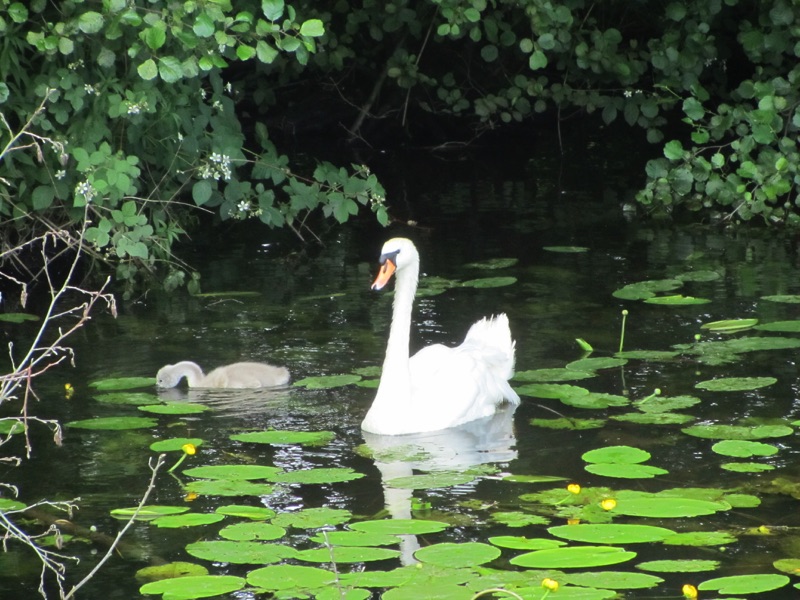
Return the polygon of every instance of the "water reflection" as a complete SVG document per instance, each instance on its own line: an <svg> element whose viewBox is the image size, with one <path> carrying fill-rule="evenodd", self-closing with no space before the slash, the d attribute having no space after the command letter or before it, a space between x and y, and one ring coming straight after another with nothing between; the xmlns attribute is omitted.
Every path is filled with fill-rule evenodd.
<svg viewBox="0 0 800 600"><path fill-rule="evenodd" d="M504 405L493 416L469 422L461 426L433 432L395 436L380 435L364 432L365 443L375 459L375 465L380 471L386 509L393 519L411 519L413 489L392 486L392 481L412 476L416 471L431 472L461 472L481 464L507 463L517 457L514 417L516 406ZM412 554L420 547L416 535L401 536L401 562L406 565L416 562Z"/></svg>

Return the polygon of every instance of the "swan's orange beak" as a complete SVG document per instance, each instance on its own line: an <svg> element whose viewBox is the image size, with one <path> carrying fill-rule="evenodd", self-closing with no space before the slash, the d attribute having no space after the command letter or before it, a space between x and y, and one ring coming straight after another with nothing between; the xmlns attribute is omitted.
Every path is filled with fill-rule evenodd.
<svg viewBox="0 0 800 600"><path fill-rule="evenodd" d="M380 290L387 284L396 270L396 263L391 259L386 259L381 266L380 270L375 280L371 286L371 290Z"/></svg>

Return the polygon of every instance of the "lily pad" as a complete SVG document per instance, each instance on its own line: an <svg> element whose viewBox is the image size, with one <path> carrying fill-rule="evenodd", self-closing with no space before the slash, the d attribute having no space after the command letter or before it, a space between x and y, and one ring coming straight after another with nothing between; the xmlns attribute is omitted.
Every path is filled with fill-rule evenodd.
<svg viewBox="0 0 800 600"><path fill-rule="evenodd" d="M322 587L334 585L338 579L334 573L320 568L295 565L275 565L254 570L247 574L247 583L258 588L270 591L286 590L296 588L300 590L305 589L316 589Z"/></svg>
<svg viewBox="0 0 800 600"><path fill-rule="evenodd" d="M294 548L284 545L250 541L205 540L188 544L185 548L187 553L194 557L215 562L238 564L266 564L277 563L294 557L297 552Z"/></svg>
<svg viewBox="0 0 800 600"><path fill-rule="evenodd" d="M717 512L731 510L731 505L726 502L705 500L687 497L685 498L643 493L632 493L626 494L621 492L616 496L617 503L614 509L615 513L629 516L659 518L686 518L713 514Z"/></svg>
<svg viewBox="0 0 800 600"><path fill-rule="evenodd" d="M150 521L168 515L177 515L185 513L189 511L189 507L181 506L155 505L146 505L141 508L137 515L135 507L114 509L110 511L110 515L117 519L128 520L136 513L136 520L141 521Z"/></svg>
<svg viewBox="0 0 800 600"><path fill-rule="evenodd" d="M721 466L722 469L734 472L745 473L757 473L775 470L775 465L756 463L751 463L723 463Z"/></svg>
<svg viewBox="0 0 800 600"><path fill-rule="evenodd" d="M157 426L157 421L151 418L139 417L126 417L101 417L90 419L69 422L65 425L71 428L93 430L111 430L115 431L152 428Z"/></svg>
<svg viewBox="0 0 800 600"><path fill-rule="evenodd" d="M634 464L594 463L585 466L586 471L594 474L608 477L628 479L637 479L652 478L661 475L665 475L669 473L667 470L650 465Z"/></svg>
<svg viewBox="0 0 800 600"><path fill-rule="evenodd" d="M243 505L224 505L216 508L215 512L225 515L237 517L246 518L257 521L270 519L276 515L275 511L269 508Z"/></svg>
<svg viewBox="0 0 800 600"><path fill-rule="evenodd" d="M792 333L800 333L800 320L784 320L782 321L776 321L762 324L755 327L755 329L762 331Z"/></svg>
<svg viewBox="0 0 800 600"><path fill-rule="evenodd" d="M495 258L477 262L469 263L464 267L487 270L494 270L508 268L518 264L518 258Z"/></svg>
<svg viewBox="0 0 800 600"><path fill-rule="evenodd" d="M646 413L663 413L691 407L701 403L701 399L694 396L682 395L684 396L658 396L634 402L634 406L639 410Z"/></svg>
<svg viewBox="0 0 800 600"><path fill-rule="evenodd" d="M336 375L308 377L295 381L292 385L296 387L305 387L308 389L330 389L342 387L359 382L363 378L359 375L355 374L341 374Z"/></svg>
<svg viewBox="0 0 800 600"><path fill-rule="evenodd" d="M90 383L89 386L99 391L120 390L125 390L151 386L155 385L156 381L155 377L122 377L118 378L111 378L99 380Z"/></svg>
<svg viewBox="0 0 800 600"><path fill-rule="evenodd" d="M348 510L320 507L322 508L309 508L294 512L287 512L281 513L271 520L273 524L283 527L292 527L302 529L313 529L338 525L347 522L352 518L352 514Z"/></svg>
<svg viewBox="0 0 800 600"><path fill-rule="evenodd" d="M570 419L566 418L548 419L530 419L531 425L550 429L557 429L574 430L576 431L602 428L606 422L604 419Z"/></svg>
<svg viewBox="0 0 800 600"><path fill-rule="evenodd" d="M139 406L139 410L156 414L169 415L177 415L198 414L210 409L202 404L192 403L173 402L162 404L152 404L143 406Z"/></svg>
<svg viewBox="0 0 800 600"><path fill-rule="evenodd" d="M665 412L663 413L631 413L609 417L614 420L645 425L682 425L694 420L696 418L690 415L676 413Z"/></svg>
<svg viewBox="0 0 800 600"><path fill-rule="evenodd" d="M349 529L356 531L397 535L423 535L440 532L448 528L449 524L441 522L419 519L385 519L381 520L364 521L348 524Z"/></svg>
<svg viewBox="0 0 800 600"><path fill-rule="evenodd" d="M139 590L142 595L163 595L166 600L191 600L197 598L205 598L218 596L240 590L245 587L247 581L243 578L229 575L200 575L161 580L145 584Z"/></svg>
<svg viewBox="0 0 800 600"><path fill-rule="evenodd" d="M434 472L390 479L384 484L396 489L437 489L451 487L468 483L476 479L476 476L468 472L464 473L460 473L448 471L438 471Z"/></svg>
<svg viewBox="0 0 800 600"><path fill-rule="evenodd" d="M619 358L644 360L647 361L662 362L671 360L680 355L680 353L676 351L646 350L632 350L628 351L618 352L613 355Z"/></svg>
<svg viewBox="0 0 800 600"><path fill-rule="evenodd" d="M490 517L492 521L514 528L522 527L526 527L530 525L544 525L550 521L546 518L541 516L520 511L501 511L493 513Z"/></svg>
<svg viewBox="0 0 800 600"><path fill-rule="evenodd" d="M585 371L570 369L572 368L553 368L549 369L540 369L516 372L513 379L520 382L557 382L581 380L594 377L598 374Z"/></svg>
<svg viewBox="0 0 800 600"><path fill-rule="evenodd" d="M640 589L645 589L652 588L664 582L662 578L655 576L642 573L626 572L601 571L599 572L566 574L559 578L565 583L573 585L586 587L617 590Z"/></svg>
<svg viewBox="0 0 800 600"><path fill-rule="evenodd" d="M696 384L695 387L709 391L719 391L724 392L753 390L772 385L778 381L773 377L727 377L703 381Z"/></svg>
<svg viewBox="0 0 800 600"><path fill-rule="evenodd" d="M724 546L736 542L737 538L729 532L710 531L710 532L697 531L695 532L679 533L662 541L666 545L702 547L709 546Z"/></svg>
<svg viewBox="0 0 800 600"><path fill-rule="evenodd" d="M373 546L383 546L400 544L401 540L398 536L388 534L353 531L330 531L319 534L310 538L311 540L321 544L337 546L356 546L360 547Z"/></svg>
<svg viewBox="0 0 800 600"><path fill-rule="evenodd" d="M612 565L628 561L636 557L637 553L616 547L604 546L575 546L535 551L517 556L511 559L510 563L514 565L527 568L550 569L573 568L586 568Z"/></svg>
<svg viewBox="0 0 800 600"><path fill-rule="evenodd" d="M215 496L263 496L271 494L274 488L272 485L256 483L244 480L234 480L220 479L218 480L197 480L189 482L185 486L187 491L193 493L200 495Z"/></svg>
<svg viewBox="0 0 800 600"><path fill-rule="evenodd" d="M651 455L647 452L638 448L622 445L609 446L585 452L581 457L585 462L596 463L609 463L632 464L645 462L650 459Z"/></svg>
<svg viewBox="0 0 800 600"><path fill-rule="evenodd" d="M785 295L774 295L762 296L761 299L772 302L794 304L800 304L800 295L783 294Z"/></svg>
<svg viewBox="0 0 800 600"><path fill-rule="evenodd" d="M577 246L546 246L541 249L549 252L560 253L585 253L589 251L589 247Z"/></svg>
<svg viewBox="0 0 800 600"><path fill-rule="evenodd" d="M219 535L226 540L239 541L270 541L282 538L286 534L286 530L273 524L261 522L244 522L230 525L220 530Z"/></svg>
<svg viewBox="0 0 800 600"><path fill-rule="evenodd" d="M319 446L327 444L335 438L335 433L328 431L309 432L299 431L287 431L269 430L267 431L257 431L231 435L230 439L236 441L275 445L282 445L299 444L304 445Z"/></svg>
<svg viewBox="0 0 800 600"><path fill-rule="evenodd" d="M621 544L655 542L660 541L676 533L672 530L660 527L632 524L595 524L581 523L573 525L561 525L548 528L548 533L559 538L575 541L598 544Z"/></svg>
<svg viewBox="0 0 800 600"><path fill-rule="evenodd" d="M440 543L427 546L416 551L414 557L421 562L441 567L454 568L460 568L473 567L491 562L501 555L501 551L496 547L488 544L477 542L465 542L461 543Z"/></svg>
<svg viewBox="0 0 800 600"><path fill-rule="evenodd" d="M676 275L675 278L684 282L710 282L719 280L722 276L719 272L708 270L700 270L696 271L692 271Z"/></svg>
<svg viewBox="0 0 800 600"><path fill-rule="evenodd" d="M349 481L364 477L364 474L357 472L350 468L342 467L334 468L316 468L287 472L278 472L271 476L270 480L276 483L292 484L326 484Z"/></svg>
<svg viewBox="0 0 800 600"><path fill-rule="evenodd" d="M203 440L199 438L170 438L168 439L162 440L155 442L150 445L150 450L157 452L163 452L182 451L183 447L188 444L197 447L201 446L203 444Z"/></svg>
<svg viewBox="0 0 800 600"><path fill-rule="evenodd" d="M138 570L135 575L138 582L148 582L191 576L201 576L208 575L208 570L204 567L198 564L180 561L170 563L150 566Z"/></svg>
<svg viewBox="0 0 800 600"><path fill-rule="evenodd" d="M149 405L160 405L161 402L157 396L153 394L142 392L115 392L95 395L94 400L107 404L132 405L140 406Z"/></svg>
<svg viewBox="0 0 800 600"><path fill-rule="evenodd" d="M469 287L482 289L504 287L512 285L517 282L517 277L505 276L503 277L493 277L469 280L461 283L461 287Z"/></svg>
<svg viewBox="0 0 800 600"><path fill-rule="evenodd" d="M565 546L567 542L543 538L529 538L522 536L495 536L488 539L489 542L498 547L519 550L540 550Z"/></svg>
<svg viewBox="0 0 800 600"><path fill-rule="evenodd" d="M790 583L790 578L784 575L774 574L748 574L746 575L723 577L713 579L702 582L697 588L701 591L715 591L722 594L748 594L761 593L778 589L784 587Z"/></svg>
<svg viewBox="0 0 800 600"><path fill-rule="evenodd" d="M178 528L200 526L212 524L216 523L224 519L224 515L212 513L186 513L179 515L170 515L157 518L153 522L154 525L161 528Z"/></svg>
<svg viewBox="0 0 800 600"><path fill-rule="evenodd" d="M701 325L701 329L711 330L709 331L728 333L751 328L758 324L759 320L755 318L751 318L734 319L714 321Z"/></svg>
<svg viewBox="0 0 800 600"><path fill-rule="evenodd" d="M277 467L257 465L209 465L207 466L199 466L184 470L182 474L191 477L210 479L247 480L268 479L283 471Z"/></svg>
<svg viewBox="0 0 800 600"><path fill-rule="evenodd" d="M744 440L724 440L714 444L711 450L718 454L741 458L747 458L753 456L771 456L778 453L779 449L774 445Z"/></svg>
<svg viewBox="0 0 800 600"><path fill-rule="evenodd" d="M613 368L625 365L628 361L622 358L606 357L589 357L566 364L566 369L570 370L587 371L595 371L604 369Z"/></svg>
<svg viewBox="0 0 800 600"><path fill-rule="evenodd" d="M298 560L316 563L330 563L339 564L360 563L387 560L396 558L400 556L400 551L392 549L371 547L335 546L337 547L310 549L300 551L294 556Z"/></svg>
<svg viewBox="0 0 800 600"><path fill-rule="evenodd" d="M790 427L782 425L738 426L732 425L710 424L701 424L682 429L683 433L696 437L710 439L745 440L754 440L778 437L785 437L793 434L794 430Z"/></svg>
<svg viewBox="0 0 800 600"><path fill-rule="evenodd" d="M645 299L644 302L651 304L674 306L697 305L706 304L711 302L711 299L693 297L691 296L684 296L679 294L679 295L662 296Z"/></svg>
<svg viewBox="0 0 800 600"><path fill-rule="evenodd" d="M699 559L678 559L676 560L658 560L643 562L636 565L636 568L647 571L667 573L686 573L712 571L718 570L720 562L715 560Z"/></svg>

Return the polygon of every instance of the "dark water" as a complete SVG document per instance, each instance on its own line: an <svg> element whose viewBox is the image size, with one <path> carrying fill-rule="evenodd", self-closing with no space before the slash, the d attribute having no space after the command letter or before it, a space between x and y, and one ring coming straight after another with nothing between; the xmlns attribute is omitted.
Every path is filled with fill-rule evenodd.
<svg viewBox="0 0 800 600"><path fill-rule="evenodd" d="M416 300L413 346L458 343L472 322L487 314L507 312L517 340L517 371L563 366L584 356L574 339L587 339L602 356L618 348L622 309L629 310L624 349L668 350L673 344L691 343L704 322L752 316L764 322L799 318L797 305L762 301L764 295L800 293L797 247L793 239L769 232L651 224L636 227L623 217L621 205L635 184L599 151L564 161L547 148L537 147L525 155L387 159L382 166L394 217L416 221L383 230L367 220L323 234L323 248L301 248L289 236L248 224L233 225L212 240L200 240L186 259L201 269L204 292L252 291L255 297L195 297L150 293L123 303L117 320L100 314L72 339L77 364L40 377L40 398L29 412L64 422L96 416L141 415L135 406L106 405L95 400L89 382L116 376L153 376L161 365L189 358L208 368L237 360L263 360L290 367L295 381L310 376L340 374L382 363L392 298L369 291L382 241L397 234L413 238L421 251L423 276L463 281L500 274L518 278L513 286L486 289L458 288ZM268 499L200 497L190 504L193 511L209 512L221 504L262 503L280 512L322 506L352 510L358 520L380 513L385 503L379 465L354 450L365 441L359 426L375 391L369 388L351 386L328 390L289 389L275 392L178 392L174 396L210 406L213 410L201 416L159 417L157 429L120 432L66 430L64 445L57 448L42 427L35 430L33 456L19 469L6 468L2 480L19 486L22 501L79 499L75 522L114 535L121 524L108 516L109 509L136 505L148 483L151 442L168 437L201 437L206 443L188 465L255 461L292 470L316 466L349 466L367 477L342 484L286 487ZM800 518L796 499L770 492L772 479L798 477L796 436L764 441L779 445L780 453L764 461L777 469L763 474L737 474L719 468L726 459L709 451L713 441L684 435L680 426L643 426L610 420L600 429L572 432L533 427L529 420L557 416L605 418L631 409L581 410L547 399L525 398L513 417L513 437L476 460L468 455L481 441L476 436L446 437L436 447L454 449L464 462L495 462L501 471L518 475L557 475L582 484L654 491L674 487L741 488L762 498L761 507L719 513L696 520L653 522L666 528L738 531L763 525L797 528ZM700 420L735 424L746 418L789 422L798 418L796 350L749 353L738 363L712 366L686 358L670 362L634 361L576 385L637 400L660 388L666 396L697 395L703 402L685 411ZM773 572L772 560L798 556L799 543L790 530L767 537L745 536L725 549L640 547L637 561L659 558L714 558L724 566L717 572L665 577L668 582L654 589L622 593L628 598L677 597L681 585L723 575ZM490 478L448 489L414 490L413 497L431 502L435 514L467 514L469 523L427 541L484 540L490 535L547 536L543 527L511 528L490 524L487 511L472 514L459 503L476 499L509 510L519 509L518 495L549 486L513 484ZM652 463L670 472L654 480L614 480L585 473L582 452L618 443L650 451ZM690 282L676 292L711 299L710 304L682 307L657 306L614 298L612 292L626 284L701 270L714 270L722 276L711 282ZM220 525L171 531L138 524L126 540L158 559L203 562L186 555L183 545L205 537L213 540ZM228 439L231 433L267 428L334 431L337 440L321 448L243 446ZM138 598L135 572L147 562L114 558L86 589L83 598ZM12 545L0 570L0 598L33 597L39 569L31 554ZM750 392L715 393L695 390L696 382L721 377L774 376L777 384ZM104 549L76 543L62 551L82 558L66 575L71 584L88 571ZM161 474L149 504L184 504L180 479ZM494 258L517 258L517 265L493 273L466 265ZM205 564L212 573L246 574L244 567ZM549 246L586 246L588 253L547 251ZM64 399L63 385L70 381L77 391L71 400ZM22 451L20 439L3 447L7 455ZM442 449L441 462L465 468ZM793 596L787 587L776 598ZM296 534L297 545L310 545Z"/></svg>

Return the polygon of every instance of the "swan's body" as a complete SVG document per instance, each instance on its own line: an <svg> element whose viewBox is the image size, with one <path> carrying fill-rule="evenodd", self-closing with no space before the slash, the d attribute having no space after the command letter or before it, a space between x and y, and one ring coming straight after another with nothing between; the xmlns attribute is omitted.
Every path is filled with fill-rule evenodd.
<svg viewBox="0 0 800 600"><path fill-rule="evenodd" d="M513 376L515 359L515 343L512 339L506 314L483 319L473 324L460 347L451 348L436 344L423 349L409 358L411 314L419 276L419 255L412 241L395 237L383 246L381 260L382 268L371 288L380 290L395 273L397 278L391 326L381 378L376 396L362 424L362 429L375 434L396 435L441 430L492 415L504 400L514 404L519 403L519 397L507 381Z"/></svg>
<svg viewBox="0 0 800 600"><path fill-rule="evenodd" d="M184 361L171 365L166 365L157 372L157 387L170 388L177 386L184 376L190 388L254 388L279 386L288 383L290 376L289 371L285 368L257 362L239 362L216 368L206 375L196 363L189 361Z"/></svg>

